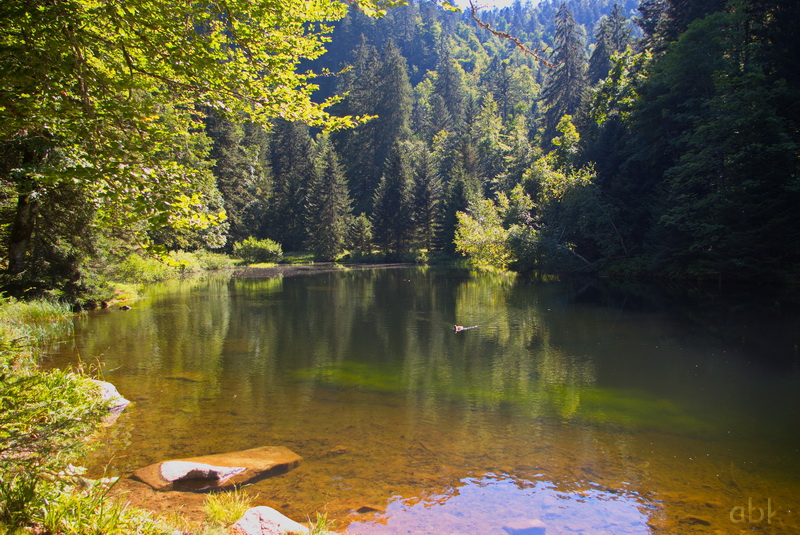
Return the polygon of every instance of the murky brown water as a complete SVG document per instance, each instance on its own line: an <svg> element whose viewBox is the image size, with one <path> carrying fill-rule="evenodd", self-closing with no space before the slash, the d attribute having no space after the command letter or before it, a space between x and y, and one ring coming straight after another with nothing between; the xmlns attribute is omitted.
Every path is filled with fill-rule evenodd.
<svg viewBox="0 0 800 535"><path fill-rule="evenodd" d="M536 284L511 277L429 267L338 271L263 279L222 278L161 286L127 312L112 310L77 318L74 336L54 349L51 364L100 363L103 375L134 403L117 422L93 469L125 474L156 461L271 445L285 445L305 458L299 469L248 488L263 503L301 521L323 511L349 533L482 534L800 533L800 355L800 317L785 298L749 300L714 295L676 299L644 288L630 294L598 285ZM453 324L479 327L455 334Z"/></svg>

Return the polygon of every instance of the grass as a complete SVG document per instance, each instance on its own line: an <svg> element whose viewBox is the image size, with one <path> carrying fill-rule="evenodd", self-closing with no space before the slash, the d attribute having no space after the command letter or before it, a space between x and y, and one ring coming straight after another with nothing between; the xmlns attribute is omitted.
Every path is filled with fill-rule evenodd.
<svg viewBox="0 0 800 535"><path fill-rule="evenodd" d="M238 488L228 492L213 493L208 495L205 499L203 507L206 521L213 526L228 526L234 523L240 519L248 509L250 509L255 498L246 494Z"/></svg>
<svg viewBox="0 0 800 535"><path fill-rule="evenodd" d="M291 252L284 253L282 258L279 262L282 264L306 264L315 262L315 255L313 252L305 251L295 251Z"/></svg>
<svg viewBox="0 0 800 535"><path fill-rule="evenodd" d="M327 513L316 512L316 521L310 522L311 526L309 531L309 535L324 535L331 532L334 528L333 522L328 519Z"/></svg>
<svg viewBox="0 0 800 535"><path fill-rule="evenodd" d="M97 535L114 534L165 535L174 533L174 527L143 511L129 506L119 500L110 498L109 493L113 487L113 482L91 482L86 485L68 487L46 502L42 525L48 532L66 535Z"/></svg>
<svg viewBox="0 0 800 535"><path fill-rule="evenodd" d="M72 328L72 323L69 319L71 314L69 309L65 304L46 300L22 301L8 297L0 297L0 370L6 367L19 367L30 368L35 362L34 352L36 348L40 347L49 340L69 334Z"/></svg>

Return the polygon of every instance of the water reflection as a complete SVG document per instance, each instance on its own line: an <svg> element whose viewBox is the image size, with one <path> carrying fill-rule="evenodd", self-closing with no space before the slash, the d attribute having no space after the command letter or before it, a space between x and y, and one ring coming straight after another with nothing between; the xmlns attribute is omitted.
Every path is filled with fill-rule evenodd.
<svg viewBox="0 0 800 535"><path fill-rule="evenodd" d="M646 534L650 532L648 527L649 517L654 507L636 493L623 490L610 492L595 484L587 485L583 488L570 488L548 481L521 481L512 477L489 474L479 478L465 478L452 487L440 493L430 493L421 498L395 498L389 504L385 512L372 521L351 523L346 533L390 534L397 533L425 535L433 533L444 535L461 535L471 533L485 535L556 535L566 533L590 533L596 535Z"/></svg>
<svg viewBox="0 0 800 535"><path fill-rule="evenodd" d="M752 497L772 500L782 510L768 528L775 533L798 533L797 498L800 487L800 371L787 342L798 343L797 314L771 316L773 339L752 342L762 321L738 307L734 320L747 344L734 344L718 315L640 298L629 300L582 285L535 284L510 276L433 268L334 271L263 279L222 278L162 286L128 312L109 310L77 318L74 336L53 353L53 365L97 361L104 376L135 403L123 414L94 461L95 468L124 473L160 460L272 445L285 445L306 459L300 469L254 486L264 503L302 520L320 510L361 532L456 519L493 529L526 529L516 513L544 523L549 535L579 524L586 533L658 533L731 532L730 511ZM353 512L366 508L385 510L381 523ZM423 507L434 496L450 497L442 505ZM459 512L466 497L471 499L473 514ZM452 324L481 326L456 334ZM597 518L621 518L612 528Z"/></svg>

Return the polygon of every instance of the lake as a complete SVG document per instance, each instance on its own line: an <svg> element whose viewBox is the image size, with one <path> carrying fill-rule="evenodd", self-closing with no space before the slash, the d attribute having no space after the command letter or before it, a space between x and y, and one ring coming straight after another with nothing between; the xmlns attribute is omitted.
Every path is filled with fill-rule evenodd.
<svg viewBox="0 0 800 535"><path fill-rule="evenodd" d="M534 282L513 276L447 268L392 266L374 269L305 268L266 278L253 271L153 287L129 312L112 309L76 316L73 336L53 347L48 364L94 367L134 403L123 413L92 460L92 470L123 474L157 461L273 445L285 446L305 458L299 469L248 487L259 505L269 505L301 522L325 511L341 531L360 534L491 534L800 533L800 318L797 303L784 294L686 291L617 286L608 281ZM475 328L456 333L453 324Z"/></svg>

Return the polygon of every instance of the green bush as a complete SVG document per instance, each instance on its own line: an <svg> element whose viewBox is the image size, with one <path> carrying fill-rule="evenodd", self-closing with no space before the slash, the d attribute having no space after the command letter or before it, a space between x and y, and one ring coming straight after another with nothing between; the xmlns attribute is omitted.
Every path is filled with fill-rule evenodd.
<svg viewBox="0 0 800 535"><path fill-rule="evenodd" d="M232 258L225 254L215 253L203 250L198 250L193 253L205 271L213 271L234 268L234 263Z"/></svg>
<svg viewBox="0 0 800 535"><path fill-rule="evenodd" d="M243 260L248 263L261 263L276 262L280 260L283 256L281 244L269 239L260 240L250 237L242 241L235 243L233 248L234 256Z"/></svg>
<svg viewBox="0 0 800 535"><path fill-rule="evenodd" d="M198 258L194 253L185 252L180 250L178 251L171 251L168 256L167 261L181 275L188 275L201 273L204 269Z"/></svg>
<svg viewBox="0 0 800 535"><path fill-rule="evenodd" d="M113 278L121 282L138 283L151 283L166 280L174 276L177 272L176 268L171 266L159 259L142 256L136 253L131 253L119 264L115 267L112 274Z"/></svg>

